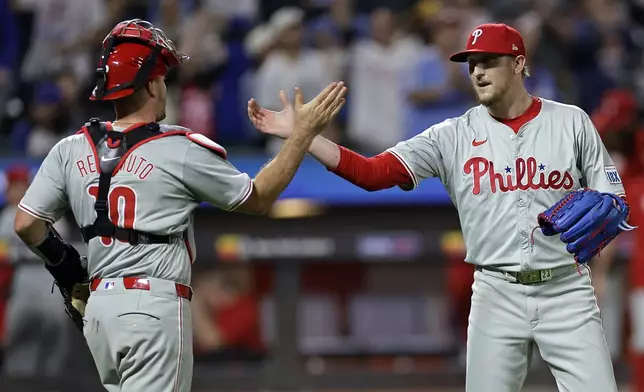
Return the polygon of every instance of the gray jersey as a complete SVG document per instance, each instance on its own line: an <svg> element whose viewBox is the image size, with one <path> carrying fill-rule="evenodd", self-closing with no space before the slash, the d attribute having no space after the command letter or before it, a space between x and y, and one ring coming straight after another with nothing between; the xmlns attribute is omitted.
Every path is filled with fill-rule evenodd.
<svg viewBox="0 0 644 392"><path fill-rule="evenodd" d="M88 245L88 271L91 277L109 278L135 275L152 277L190 284L192 263L196 256L193 231L193 213L202 200L224 210L230 210L243 203L252 192L252 180L247 174L241 173L231 164L211 150L225 150L201 135L194 134L193 139L183 136L171 136L149 141L132 151L112 180L108 199L110 219L118 226L161 235L177 235L177 239L169 244L132 245L107 238L93 238ZM19 206L23 210L43 220L55 222L70 208L80 228L93 224L96 218L94 203L98 188L97 160L103 158L94 156L91 145L83 133L62 139L48 154ZM188 235L185 241L178 237L187 230ZM182 128L162 126L161 131ZM210 150L201 145L210 145Z"/></svg>
<svg viewBox="0 0 644 392"><path fill-rule="evenodd" d="M500 268L509 271L552 268L574 263L574 259L557 236L545 237L537 229L537 215L550 207L567 193L583 187L623 195L624 189L619 175L588 115L577 107L543 99L542 109L536 117L521 127L518 133L491 117L485 107L479 106L471 109L459 118L449 119L388 150L396 156L408 170L415 186L425 178L438 177L442 181L458 211L467 251L466 261L477 265Z"/></svg>

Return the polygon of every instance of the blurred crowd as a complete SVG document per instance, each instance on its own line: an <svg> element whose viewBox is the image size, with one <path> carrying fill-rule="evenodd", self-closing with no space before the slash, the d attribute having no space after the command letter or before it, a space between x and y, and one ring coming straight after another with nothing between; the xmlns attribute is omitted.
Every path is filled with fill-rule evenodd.
<svg viewBox="0 0 644 392"><path fill-rule="evenodd" d="M644 91L641 49L644 45L644 7L641 2L624 0L310 0L0 0L0 132L4 154L43 157L57 140L75 131L92 116L113 120L111 106L87 101L94 84L101 40L118 20L140 17L163 29L191 59L168 78L169 96L168 123L179 124L205 134L229 148L273 153L278 144L256 133L246 118L246 101L254 96L261 105L276 110L282 109L277 93L283 88L291 98L294 85L300 87L308 100L332 80L345 80L349 87L348 105L325 135L367 153L376 153L446 118L458 115L475 103L469 88L466 67L446 61L449 53L461 49L467 35L477 24L493 21L509 23L519 29L525 37L531 74L527 85L532 94L579 105L590 113L600 108L605 92L626 87L639 100Z"/></svg>

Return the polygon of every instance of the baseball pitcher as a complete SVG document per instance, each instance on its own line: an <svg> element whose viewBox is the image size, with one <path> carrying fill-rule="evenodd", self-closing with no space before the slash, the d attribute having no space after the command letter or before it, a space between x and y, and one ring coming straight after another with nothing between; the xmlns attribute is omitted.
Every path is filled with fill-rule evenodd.
<svg viewBox="0 0 644 392"><path fill-rule="evenodd" d="M165 118L166 90L164 78L170 68L180 65L186 58L162 32L146 21L136 19L118 23L103 41L103 52L97 71L98 81L90 99L113 102L116 113L115 122L102 122L94 118L77 134L61 140L48 154L20 204L14 227L21 239L42 258L62 293L66 310L84 334L103 384L108 391L175 391L189 392L191 385L193 363L190 300L191 265L196 258L192 216L203 200L223 210L264 215L291 180L315 135L327 125L343 106L346 89L342 83L332 83L311 102L303 105L301 92L296 88L295 119L292 135L275 158L252 179L228 162L223 148L205 137L184 128L157 124ZM72 211L88 249L86 264L76 250L62 239L52 226L68 209ZM91 294L82 291L87 286Z"/></svg>
<svg viewBox="0 0 644 392"><path fill-rule="evenodd" d="M450 57L451 61L468 63L471 82L480 104L457 118L448 119L374 157L367 158L317 136L308 151L334 173L371 192L396 186L409 191L428 177L437 177L442 181L458 211L467 250L466 261L475 267L468 332L466 391L471 392L516 392L522 389L535 346L549 366L561 391L609 392L617 389L587 262L622 231L634 229L627 222L629 212L620 176L587 114L577 107L531 96L526 91L524 79L529 76L523 39L518 31L504 24L484 24L473 30L468 38L466 50ZM278 113L261 108L254 100L249 101L248 115L260 131L286 138L292 126L293 110L282 96L286 108Z"/></svg>

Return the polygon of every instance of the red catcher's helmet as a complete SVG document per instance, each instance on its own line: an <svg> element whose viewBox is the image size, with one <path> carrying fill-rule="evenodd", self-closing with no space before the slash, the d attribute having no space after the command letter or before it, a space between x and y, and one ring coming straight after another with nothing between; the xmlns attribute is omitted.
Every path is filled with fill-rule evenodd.
<svg viewBox="0 0 644 392"><path fill-rule="evenodd" d="M154 27L150 22L138 19L119 22L103 40L103 52L97 70L97 83L89 100L112 100L125 97L130 95L154 78L166 75L170 68L180 65L187 56L179 52L172 41L159 29Z"/></svg>

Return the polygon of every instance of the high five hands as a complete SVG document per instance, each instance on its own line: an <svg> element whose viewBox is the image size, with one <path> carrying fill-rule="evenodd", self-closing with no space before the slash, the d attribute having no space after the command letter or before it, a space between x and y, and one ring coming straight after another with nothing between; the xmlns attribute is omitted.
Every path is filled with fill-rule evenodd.
<svg viewBox="0 0 644 392"><path fill-rule="evenodd" d="M278 94L284 108L279 112L273 111L260 106L254 98L249 100L247 109L248 117L256 128L262 133L279 137L285 139L289 137L295 128L305 132L316 135L323 131L326 127L338 114L346 102L345 96L348 89L343 82L333 82L308 103L304 104L301 90L295 87L294 105L290 103L282 89Z"/></svg>

